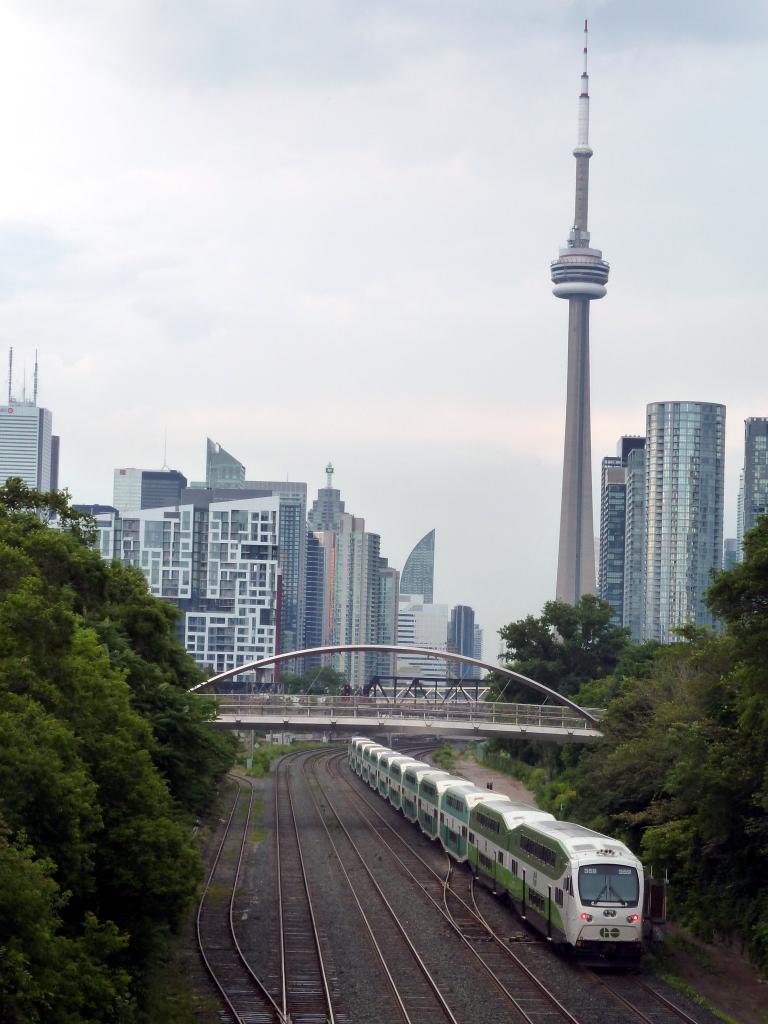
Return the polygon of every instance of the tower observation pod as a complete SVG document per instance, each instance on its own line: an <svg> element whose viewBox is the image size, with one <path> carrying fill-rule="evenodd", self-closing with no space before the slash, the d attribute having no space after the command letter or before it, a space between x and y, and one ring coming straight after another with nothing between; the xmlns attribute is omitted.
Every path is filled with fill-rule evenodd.
<svg viewBox="0 0 768 1024"><path fill-rule="evenodd" d="M590 302L605 296L610 264L603 260L601 251L591 247L588 220L589 161L594 152L589 144L589 82L587 66L588 46L588 26L585 20L584 33L583 68L579 101L577 144L573 151L576 163L575 204L574 221L565 246L550 266L554 295L569 301L567 397L560 530L556 598L574 605L583 594L595 593L595 563L592 496L589 345L589 316Z"/></svg>

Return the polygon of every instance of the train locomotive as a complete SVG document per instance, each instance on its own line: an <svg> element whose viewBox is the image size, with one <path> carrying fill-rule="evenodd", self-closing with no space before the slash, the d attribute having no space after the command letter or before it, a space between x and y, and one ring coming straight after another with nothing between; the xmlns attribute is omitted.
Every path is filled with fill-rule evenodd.
<svg viewBox="0 0 768 1024"><path fill-rule="evenodd" d="M635 965L640 961L643 933L644 875L642 864L623 843L577 824L558 820L550 813L480 788L468 781L385 747L365 737L354 737L348 744L348 766L427 835L439 841L447 854L459 863L468 863L475 876L495 892L506 896L518 913L533 927L554 944L593 962Z"/></svg>

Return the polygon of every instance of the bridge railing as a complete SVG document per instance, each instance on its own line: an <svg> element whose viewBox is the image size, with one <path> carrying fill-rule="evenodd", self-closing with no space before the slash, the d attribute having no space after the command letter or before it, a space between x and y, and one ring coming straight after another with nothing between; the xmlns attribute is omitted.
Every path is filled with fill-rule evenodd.
<svg viewBox="0 0 768 1024"><path fill-rule="evenodd" d="M384 720L389 725L398 721L436 721L465 722L468 727L479 723L511 726L594 732L594 724L574 713L570 708L560 705L539 705L462 700L447 702L426 698L394 702L384 698L353 696L322 696L259 694L218 694L215 698L218 704L219 716L238 719L259 718L273 719L277 722L305 717L312 718Z"/></svg>

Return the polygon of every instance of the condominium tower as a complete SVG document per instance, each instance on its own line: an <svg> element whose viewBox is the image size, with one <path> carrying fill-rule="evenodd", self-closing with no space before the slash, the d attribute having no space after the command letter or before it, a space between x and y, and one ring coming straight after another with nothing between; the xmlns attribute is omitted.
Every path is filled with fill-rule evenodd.
<svg viewBox="0 0 768 1024"><path fill-rule="evenodd" d="M637 436L624 436L619 439L616 457L605 457L602 461L601 485L599 563L598 578L598 595L612 606L612 622L618 625L622 624L624 608L627 506L626 502L627 482L627 466L630 453L645 448L645 438Z"/></svg>
<svg viewBox="0 0 768 1024"><path fill-rule="evenodd" d="M696 402L659 402L648 405L645 458L645 524L646 522L642 637L666 643L675 640L674 628L689 624L714 626L714 620L704 601L704 595L711 581L712 571L721 569L723 548L723 508L725 407L719 404Z"/></svg>
<svg viewBox="0 0 768 1024"><path fill-rule="evenodd" d="M752 417L745 420L745 444L743 478L743 507L740 542L743 542L743 534L754 528L759 517L768 514L768 417Z"/></svg>
<svg viewBox="0 0 768 1024"><path fill-rule="evenodd" d="M416 544L407 559L401 576L400 587L402 593L421 595L425 604L431 604L433 599L434 577L435 529L428 533Z"/></svg>
<svg viewBox="0 0 768 1024"><path fill-rule="evenodd" d="M603 260L601 251L591 247L588 226L588 195L589 161L593 154L588 140L589 118L589 82L587 68L587 22L584 24L584 58L579 105L577 144L573 151L576 163L575 207L574 222L565 246L551 265L553 293L569 302L567 395L559 546L556 594L558 599L573 604L584 594L595 592L595 569L591 469L589 332L590 302L606 295L609 264Z"/></svg>

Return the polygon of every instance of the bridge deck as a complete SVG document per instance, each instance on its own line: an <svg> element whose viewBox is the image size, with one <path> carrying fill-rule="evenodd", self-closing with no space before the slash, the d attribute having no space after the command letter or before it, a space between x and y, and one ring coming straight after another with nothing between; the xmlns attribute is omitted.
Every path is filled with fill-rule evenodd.
<svg viewBox="0 0 768 1024"><path fill-rule="evenodd" d="M468 701L410 700L397 702L380 698L221 694L217 696L218 714L214 724L222 728L304 731L340 731L365 734L375 732L495 737L522 737L569 742L582 742L597 739L603 736L592 722L573 713L569 707L551 705L508 704Z"/></svg>

